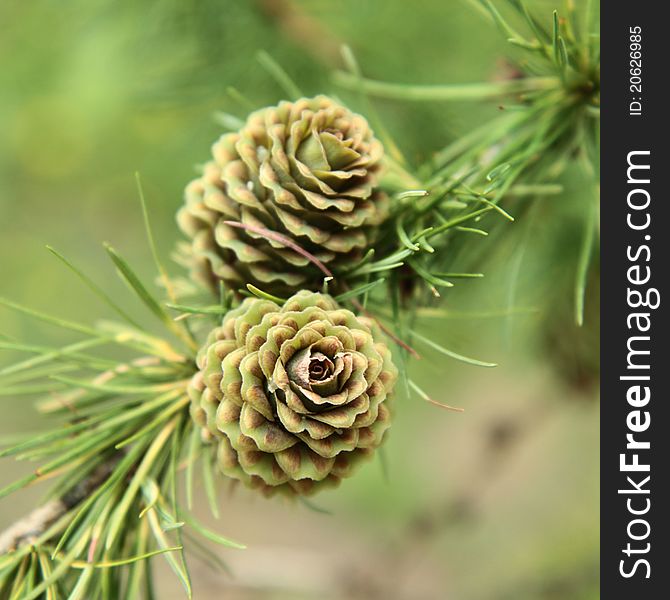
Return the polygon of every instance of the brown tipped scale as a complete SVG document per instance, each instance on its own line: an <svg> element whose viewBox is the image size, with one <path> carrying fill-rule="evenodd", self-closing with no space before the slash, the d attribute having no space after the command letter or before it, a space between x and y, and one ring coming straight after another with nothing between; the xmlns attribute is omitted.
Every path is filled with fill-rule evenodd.
<svg viewBox="0 0 670 600"><path fill-rule="evenodd" d="M252 113L240 131L222 136L213 146L213 160L206 164L202 176L188 184L185 193L185 204L178 214L178 223L192 242L180 250L187 255L193 276L200 282L216 289L219 278L233 289L252 283L271 293L285 295L297 289L320 289L324 275L322 271L304 255L278 241L258 233L259 229L270 230L290 239L333 271L361 257L375 236L375 228L387 215L389 198L377 188L383 154L382 144L375 138L366 120L323 95L263 109ZM225 222L233 221L249 227L232 227Z"/></svg>
<svg viewBox="0 0 670 600"><path fill-rule="evenodd" d="M202 429L204 439L216 444L217 464L223 474L239 480L266 493L308 494L337 484L380 445L391 422L390 398L398 374L375 322L339 307L330 296L302 291L292 297L281 306L267 300L250 298L225 316L221 326L211 332L197 359L199 371L190 383L191 416Z"/></svg>

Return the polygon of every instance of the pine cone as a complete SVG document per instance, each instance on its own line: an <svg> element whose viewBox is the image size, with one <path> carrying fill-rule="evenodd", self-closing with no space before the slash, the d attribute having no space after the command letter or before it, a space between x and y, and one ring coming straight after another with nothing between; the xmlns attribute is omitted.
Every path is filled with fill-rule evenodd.
<svg viewBox="0 0 670 600"><path fill-rule="evenodd" d="M234 221L250 227L274 231L292 240L334 271L360 258L373 239L376 226L384 220L388 211L388 197L376 188L380 172L383 146L374 136L365 119L323 95L263 109L252 113L240 132L223 135L213 146L213 160L205 166L203 175L187 185L184 205L178 214L179 227L191 238L190 247L184 244L181 248L194 278L216 290L220 278L233 290L250 283L274 294L289 295L297 289L320 289L324 275L309 259L279 241L250 230L229 226L224 221Z"/></svg>
<svg viewBox="0 0 670 600"><path fill-rule="evenodd" d="M192 418L202 429L204 439L217 443L217 462L222 473L270 494L279 491L295 494L308 494L331 485L336 485L379 445L391 422L390 397L397 375L390 351L382 340L378 326L371 320L339 307L330 296L301 291L280 306L271 301L248 298L224 317L222 325L211 332L197 359L199 370L189 385Z"/></svg>

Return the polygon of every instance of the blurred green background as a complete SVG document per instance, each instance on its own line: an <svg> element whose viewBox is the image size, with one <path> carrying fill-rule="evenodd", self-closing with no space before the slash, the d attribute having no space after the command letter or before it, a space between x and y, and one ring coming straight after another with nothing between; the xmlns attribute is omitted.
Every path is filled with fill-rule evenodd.
<svg viewBox="0 0 670 600"><path fill-rule="evenodd" d="M434 398L467 409L464 414L446 412L414 397L400 399L397 419L386 449L388 481L376 461L339 489L316 498L316 503L331 514L259 498L242 489L223 495L222 517L215 527L250 546L245 552L220 551L232 574L219 573L192 559L196 598L286 599L589 599L599 597L597 337L598 303L595 266L587 300L587 326L582 332L572 325L571 301L586 190L584 181L570 173L562 182L565 193L545 200L493 241L473 241L486 255L484 279L462 282L442 303L447 312L420 318L417 328L452 350L499 363L498 369L480 369L428 353L412 365L413 376ZM212 115L219 109L243 118L250 109L280 101L282 92L255 58L262 48L282 64L306 94L334 93L362 112L358 98L332 86L329 72L342 65L337 51L342 43L350 44L366 75L378 79L417 83L467 82L493 79L505 70L509 46L466 2L432 0L416 4L400 0L314 1L76 0L3 0L0 13L0 295L62 317L89 322L113 316L44 249L50 243L96 280L134 316L147 318L115 276L100 243L109 240L148 279L154 274L144 234L133 173L141 173L160 251L167 257L179 236L174 220L183 188L222 130ZM383 122L413 165L499 111L495 103L410 104L377 100ZM14 339L57 345L77 338L0 308L0 333ZM30 397L2 397L1 435L40 428ZM42 490L30 490L1 503L0 527L22 514ZM182 598L181 586L158 558L160 599ZM3 460L0 484L13 479L27 467ZM534 2L542 19L550 20L552 3ZM231 85L246 97L242 101L229 93ZM0 365L14 358L2 352ZM208 520L204 501L199 512Z"/></svg>

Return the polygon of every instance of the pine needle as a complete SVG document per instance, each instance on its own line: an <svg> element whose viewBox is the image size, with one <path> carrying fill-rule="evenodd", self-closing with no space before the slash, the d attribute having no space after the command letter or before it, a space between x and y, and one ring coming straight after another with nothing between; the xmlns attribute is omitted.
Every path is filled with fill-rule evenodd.
<svg viewBox="0 0 670 600"><path fill-rule="evenodd" d="M486 362L459 354L440 345L412 330L412 335L418 340L440 353L456 360L475 366L491 368L498 365L495 363Z"/></svg>
<svg viewBox="0 0 670 600"><path fill-rule="evenodd" d="M304 95L300 89L276 60L269 54L266 51L262 50L257 53L257 59L284 92L287 96L287 100L296 100L300 98Z"/></svg>
<svg viewBox="0 0 670 600"><path fill-rule="evenodd" d="M410 387L418 394L420 398L432 404L444 409L455 412L464 412L464 408L453 407L444 403L438 401L434 399L424 392L413 380L409 379L408 382Z"/></svg>
<svg viewBox="0 0 670 600"><path fill-rule="evenodd" d="M52 247L47 244L46 248L50 252L68 267L90 290L107 304L122 318L132 326L140 330L145 329L133 319L107 294L90 278L80 270L60 253Z"/></svg>

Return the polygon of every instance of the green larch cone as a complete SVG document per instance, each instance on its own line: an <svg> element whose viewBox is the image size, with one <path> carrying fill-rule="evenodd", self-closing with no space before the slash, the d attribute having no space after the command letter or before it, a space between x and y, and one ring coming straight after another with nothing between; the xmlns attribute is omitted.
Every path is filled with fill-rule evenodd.
<svg viewBox="0 0 670 600"><path fill-rule="evenodd" d="M298 289L321 289L324 273L307 257L259 231L270 230L288 238L318 259L334 272L362 256L375 235L375 227L387 216L389 199L377 186L382 164L383 146L374 136L366 120L324 95L261 109L251 114L240 131L223 135L213 146L213 160L206 164L203 175L189 183L185 191L185 204L178 214L178 224L191 240L191 244L183 244L181 249L195 279L217 290L219 278L234 290L250 282L273 294L286 295ZM248 228L229 226L226 221L241 223Z"/></svg>
<svg viewBox="0 0 670 600"><path fill-rule="evenodd" d="M342 308L328 295L301 291L280 306L269 300L248 298L224 317L222 324L211 332L197 359L199 370L189 385L192 418L202 429L204 439L216 444L217 463L222 473L261 490L268 495L278 491L303 495L337 484L378 447L391 423L390 403L397 372L378 326L373 321Z"/></svg>

